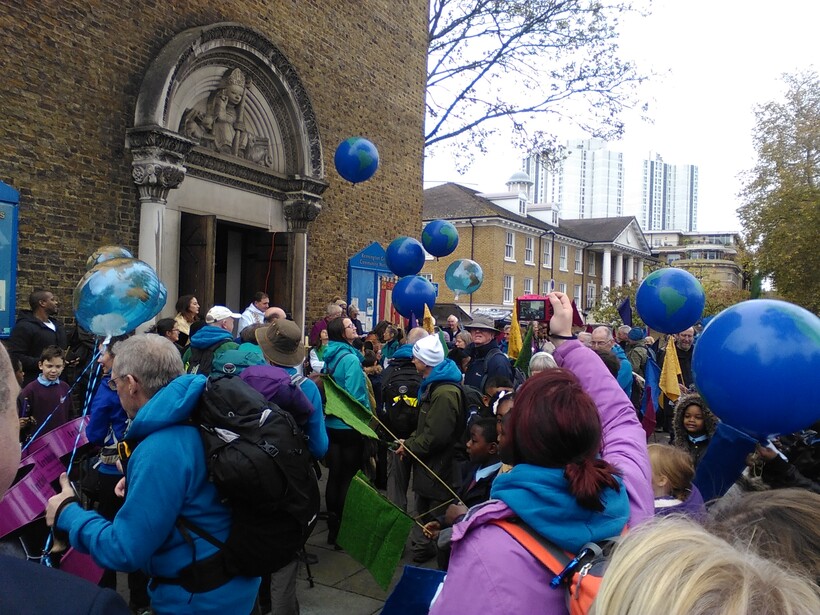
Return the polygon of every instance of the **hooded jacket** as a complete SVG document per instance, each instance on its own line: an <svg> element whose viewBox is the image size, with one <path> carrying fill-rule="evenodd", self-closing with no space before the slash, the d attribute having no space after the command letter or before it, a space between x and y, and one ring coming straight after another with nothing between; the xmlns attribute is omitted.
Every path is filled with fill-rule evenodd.
<svg viewBox="0 0 820 615"><path fill-rule="evenodd" d="M187 371L191 362L192 349L205 350L214 346L211 364L220 353L230 349L238 349L239 345L235 342L231 333L219 327L211 325L206 325L199 329L190 339L190 346L185 352L183 358L183 363Z"/></svg>
<svg viewBox="0 0 820 615"><path fill-rule="evenodd" d="M222 542L227 538L231 525L231 511L221 503L215 486L208 479L205 457L197 427L180 424L189 418L205 387L206 377L201 375L182 375L161 389L137 412L126 434L127 440L140 443L134 448L127 467L127 497L113 521L108 521L94 511L87 511L77 504L66 505L57 520L57 528L68 532L72 546L84 553L90 553L98 565L108 569L127 571L141 569L151 576L176 578L181 568L191 564L195 553L198 561L216 552L216 547L191 531L195 549L188 544L175 526L178 517L183 516ZM151 592L152 606L155 613L249 613L253 606L260 582L260 578L237 577L211 592L190 594L177 585L160 584Z"/></svg>
<svg viewBox="0 0 820 615"><path fill-rule="evenodd" d="M463 412L462 397L463 393L459 386L461 379L461 372L452 360L446 359L432 369L430 374L420 382L418 393L419 405L419 416L416 430L404 443L405 448L412 452L453 490L458 486L459 480L454 465L455 444L464 431L465 419ZM436 501L443 501L453 497L444 486L414 460L413 486L416 493Z"/></svg>
<svg viewBox="0 0 820 615"><path fill-rule="evenodd" d="M462 522L454 526L452 536L452 553L445 583L430 611L431 615L466 612L468 604L481 605L482 615L499 615L513 613L567 614L566 593L550 589L549 582L555 573L550 572L507 533L488 522L517 515L553 542L570 551L576 551L589 539L597 540L617 535L627 521L633 526L651 517L654 511L654 500L651 487L651 473L644 434L631 403L603 363L577 340L567 342L557 348L554 355L558 365L573 371L586 391L596 403L601 418L604 447L601 456L620 472L623 488L618 492L607 488L604 493L605 512L598 513L579 507L569 492L562 470L520 464L507 474L500 474L494 481L492 495L496 499L471 510Z"/></svg>
<svg viewBox="0 0 820 615"><path fill-rule="evenodd" d="M674 428L674 445L689 452L696 468L704 455L711 439L717 427L718 419L708 408L700 394L693 393L680 396L675 405L673 424ZM686 430L683 423L686 408L693 404L699 406L703 413L705 434L706 438L698 442L693 441Z"/></svg>
<svg viewBox="0 0 820 615"><path fill-rule="evenodd" d="M22 364L25 374L24 385L35 379L40 372L39 363L41 353L48 346L54 345L63 349L67 349L67 338L65 330L62 324L55 320L50 319L56 330L52 330L27 310L20 315L11 332L7 348L12 360L18 359Z"/></svg>
<svg viewBox="0 0 820 615"><path fill-rule="evenodd" d="M323 358L325 363L324 372L331 375L336 383L362 404L366 408L370 408L370 399L365 375L361 363L364 356L350 344L337 341L328 341L324 351ZM335 429L351 429L340 419L334 416L326 416L326 428Z"/></svg>

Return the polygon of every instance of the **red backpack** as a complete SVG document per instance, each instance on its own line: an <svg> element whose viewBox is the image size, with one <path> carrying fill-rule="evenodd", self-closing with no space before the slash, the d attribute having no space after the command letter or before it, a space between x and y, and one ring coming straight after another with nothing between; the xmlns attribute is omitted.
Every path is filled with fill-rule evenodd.
<svg viewBox="0 0 820 615"><path fill-rule="evenodd" d="M563 588L567 591L567 606L571 615L584 615L590 612L592 604L598 593L606 566L609 553L614 544L614 540L586 543L577 555L570 554L537 533L534 529L518 518L491 521L491 523L504 529L545 567L555 575L549 585L556 590Z"/></svg>

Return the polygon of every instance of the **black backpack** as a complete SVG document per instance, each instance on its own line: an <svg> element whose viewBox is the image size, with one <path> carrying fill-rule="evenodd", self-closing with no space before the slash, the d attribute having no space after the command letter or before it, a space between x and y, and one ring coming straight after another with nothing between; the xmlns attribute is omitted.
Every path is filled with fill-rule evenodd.
<svg viewBox="0 0 820 615"><path fill-rule="evenodd" d="M523 384L527 377L520 368L515 367L514 360L507 359L510 363L511 377L514 392ZM504 353L499 348L492 348L487 354L484 359L484 374L481 380L479 389L482 393L485 391L485 387L488 376L489 363L491 358Z"/></svg>
<svg viewBox="0 0 820 615"><path fill-rule="evenodd" d="M179 584L191 592L209 591L235 576L258 576L275 571L292 561L311 533L319 512L320 502L318 484L304 435L290 414L269 401L238 377L227 375L216 375L209 378L192 421L199 426L205 450L209 478L215 485L224 503L232 508L233 520L229 536L224 544L183 517L178 520L177 526L186 538L189 529L221 549L214 555L180 570Z"/></svg>
<svg viewBox="0 0 820 615"><path fill-rule="evenodd" d="M234 342L229 342L225 340L221 340L206 348L198 348L191 346L189 360L186 366L186 373L191 374L201 374L207 376L211 374L212 370L214 356L216 349L226 343L226 349L237 349L238 345Z"/></svg>
<svg viewBox="0 0 820 615"><path fill-rule="evenodd" d="M401 359L392 361L382 375L382 395L383 407L382 420L397 438L407 438L415 431L418 421L418 401L417 396L421 378L412 361Z"/></svg>

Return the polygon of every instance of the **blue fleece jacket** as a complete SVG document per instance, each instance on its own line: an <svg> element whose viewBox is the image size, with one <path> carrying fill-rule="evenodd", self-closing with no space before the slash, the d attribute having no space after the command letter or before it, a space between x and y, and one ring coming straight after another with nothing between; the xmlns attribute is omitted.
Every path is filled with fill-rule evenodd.
<svg viewBox="0 0 820 615"><path fill-rule="evenodd" d="M117 393L109 388L110 374L106 374L102 378L91 402L89 413L89 420L86 426L86 436L91 443L100 446L112 446L122 439L128 425L128 418L121 404ZM114 475L122 475L115 465L100 463L98 471L105 474Z"/></svg>
<svg viewBox="0 0 820 615"><path fill-rule="evenodd" d="M427 387L431 384L438 382L442 382L461 383L462 377L462 373L455 363L449 359L445 359L442 363L432 368L430 374L421 381L418 391L418 399L421 400Z"/></svg>
<svg viewBox="0 0 820 615"><path fill-rule="evenodd" d="M632 384L633 383L632 366L623 349L617 344L615 344L612 349L613 354L620 360L620 368L617 377L617 381L628 397L631 396Z"/></svg>
<svg viewBox="0 0 820 615"><path fill-rule="evenodd" d="M204 349L209 347L219 342L233 342L233 337L230 332L215 326L207 325L198 330L190 339L190 345L195 348Z"/></svg>
<svg viewBox="0 0 820 615"><path fill-rule="evenodd" d="M412 352L413 344L404 344L398 348L392 356L392 359L405 359L412 358Z"/></svg>
<svg viewBox="0 0 820 615"><path fill-rule="evenodd" d="M580 506L569 490L569 485L562 468L549 468L527 464L517 464L509 473L497 475L492 485L491 497L502 500L524 521L539 533L569 552L576 552L587 542L599 540L619 535L629 519L630 509L627 494L620 478L616 477L621 487L619 492L607 487L603 492L601 499L605 508L603 512L596 512Z"/></svg>
<svg viewBox="0 0 820 615"><path fill-rule="evenodd" d="M364 373L361 363L363 355L351 345L346 343L335 341L329 341L325 348L323 356L325 363L325 372L331 375L336 383L362 404L366 408L370 408L370 402ZM334 416L326 416L326 428L335 429L351 429L344 422Z"/></svg>
<svg viewBox="0 0 820 615"><path fill-rule="evenodd" d="M81 552L90 553L96 562L104 568L123 571L144 570L151 576L176 578L180 569L192 562L194 551L175 527L178 517L183 516L221 541L227 538L231 524L231 513L220 501L215 487L208 479L201 439L196 427L179 424L190 416L204 389L206 378L201 375L182 375L162 388L139 410L126 434L128 440L139 442L130 458L127 469L127 495L123 506L111 523L93 511L86 511L77 504L67 505L58 517L57 527L68 532L72 546ZM260 578L237 577L212 592L191 595L178 585L160 584L150 593L154 613L249 613L253 606L260 582ZM197 561L214 554L216 547L192 532Z"/></svg>
<svg viewBox="0 0 820 615"><path fill-rule="evenodd" d="M327 435L321 394L316 384L308 378L304 378L301 382L300 386L302 391L313 406L315 411L310 415L303 427L304 432L308 437L308 448L315 459L322 459L326 455L329 445L328 435ZM285 371L292 376L298 372L295 367L284 367Z"/></svg>

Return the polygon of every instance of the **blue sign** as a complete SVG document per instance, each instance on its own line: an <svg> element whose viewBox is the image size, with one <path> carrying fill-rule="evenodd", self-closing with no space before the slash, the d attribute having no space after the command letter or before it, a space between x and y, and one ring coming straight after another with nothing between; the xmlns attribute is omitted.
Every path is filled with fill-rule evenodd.
<svg viewBox="0 0 820 615"><path fill-rule="evenodd" d="M0 180L0 338L8 338L15 321L18 225L18 215L19 193L10 186Z"/></svg>
<svg viewBox="0 0 820 615"><path fill-rule="evenodd" d="M393 276L386 264L386 251L379 243L373 242L361 251L351 257L348 262L348 303L357 305L360 311L359 317L366 331L370 331L375 325L379 314L379 278L385 276Z"/></svg>

